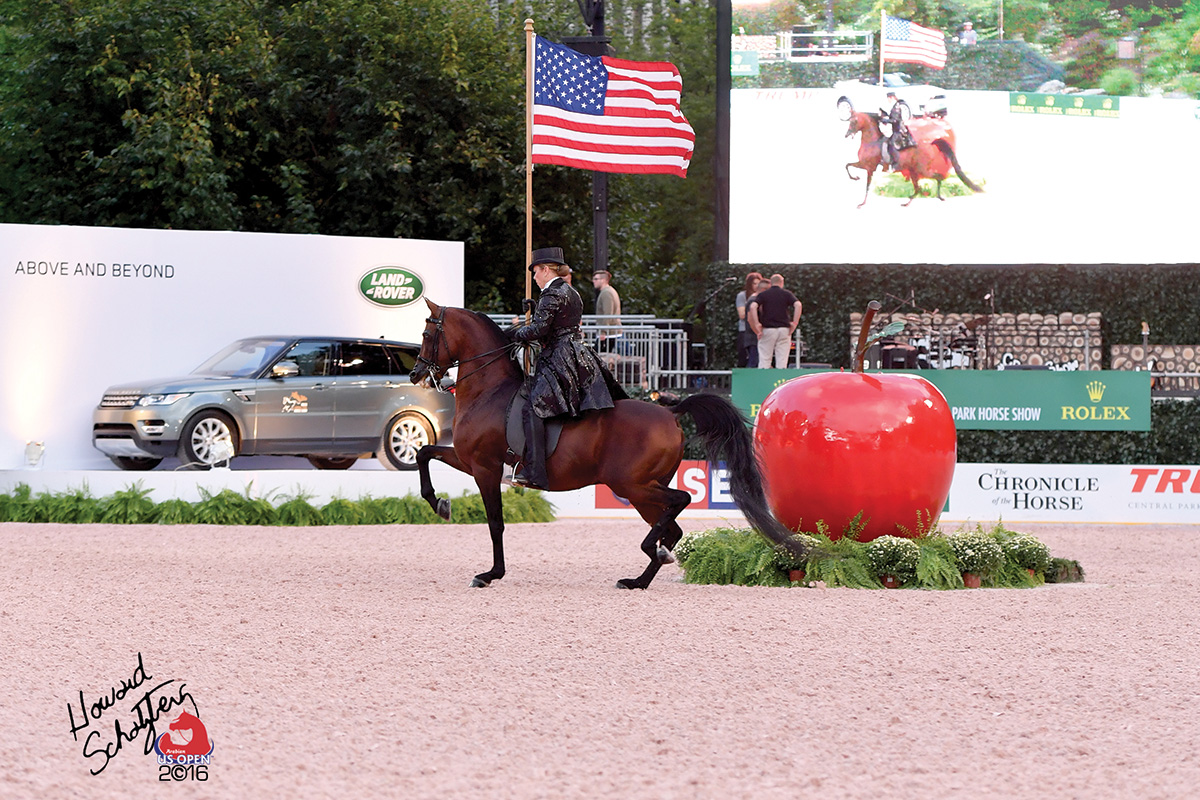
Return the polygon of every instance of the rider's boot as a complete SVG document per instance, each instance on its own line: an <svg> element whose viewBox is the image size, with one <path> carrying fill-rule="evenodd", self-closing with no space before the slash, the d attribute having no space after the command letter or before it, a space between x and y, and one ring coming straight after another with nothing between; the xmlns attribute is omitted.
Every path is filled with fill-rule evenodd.
<svg viewBox="0 0 1200 800"><path fill-rule="evenodd" d="M539 489L548 489L548 478L546 472L545 437L544 420L533 411L532 403L526 403L522 411L522 419L525 436L525 449L520 468L512 478L512 484Z"/></svg>

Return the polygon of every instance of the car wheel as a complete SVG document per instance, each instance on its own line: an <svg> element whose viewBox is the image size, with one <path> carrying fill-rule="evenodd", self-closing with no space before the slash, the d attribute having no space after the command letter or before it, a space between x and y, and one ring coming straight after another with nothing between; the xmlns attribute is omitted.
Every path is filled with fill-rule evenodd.
<svg viewBox="0 0 1200 800"><path fill-rule="evenodd" d="M416 469L416 453L424 446L431 444L434 440L433 429L423 416L412 412L406 412L392 419L386 427L381 440L378 458L386 468L394 470L409 470Z"/></svg>
<svg viewBox="0 0 1200 800"><path fill-rule="evenodd" d="M837 102L837 108L839 119L843 121L849 121L853 113L853 107L848 98L842 97Z"/></svg>
<svg viewBox="0 0 1200 800"><path fill-rule="evenodd" d="M220 463L225 463L237 455L239 443L235 425L228 416L220 412L211 410L199 413L184 426L178 452L178 456L184 467L189 469L206 470Z"/></svg>
<svg viewBox="0 0 1200 800"><path fill-rule="evenodd" d="M160 464L163 459L151 457L139 457L109 456L110 460L121 469L131 471L145 471L152 470Z"/></svg>
<svg viewBox="0 0 1200 800"><path fill-rule="evenodd" d="M358 456L331 456L327 457L317 456L306 456L307 459L315 468L325 470L344 470L348 469L358 460Z"/></svg>

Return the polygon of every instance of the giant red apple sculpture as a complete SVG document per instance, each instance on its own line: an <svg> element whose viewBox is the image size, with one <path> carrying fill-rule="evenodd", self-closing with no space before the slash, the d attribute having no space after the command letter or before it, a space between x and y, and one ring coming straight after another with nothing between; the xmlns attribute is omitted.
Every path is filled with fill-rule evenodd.
<svg viewBox="0 0 1200 800"><path fill-rule="evenodd" d="M916 536L936 523L948 497L956 461L956 433L951 410L942 393L926 379L907 373L861 373L861 357L873 309L866 315L854 372L819 372L782 383L766 398L755 423L755 442L764 469L768 501L778 520L791 529L815 530L818 519L824 521L834 539L841 535L849 522L861 512L865 526L859 540L869 541L884 535Z"/></svg>

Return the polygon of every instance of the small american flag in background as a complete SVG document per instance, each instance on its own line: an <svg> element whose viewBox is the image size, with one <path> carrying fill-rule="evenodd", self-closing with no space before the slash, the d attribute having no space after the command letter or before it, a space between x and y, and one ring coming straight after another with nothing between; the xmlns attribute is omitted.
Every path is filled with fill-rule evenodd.
<svg viewBox="0 0 1200 800"><path fill-rule="evenodd" d="M554 164L602 172L675 174L685 178L694 146L695 133L680 110L681 79L677 69L668 62L638 62L585 55L537 36L535 53L532 162Z"/></svg>
<svg viewBox="0 0 1200 800"><path fill-rule="evenodd" d="M885 15L882 34L882 60L890 61L921 64L941 70L946 63L945 35L940 31L922 27L907 20Z"/></svg>

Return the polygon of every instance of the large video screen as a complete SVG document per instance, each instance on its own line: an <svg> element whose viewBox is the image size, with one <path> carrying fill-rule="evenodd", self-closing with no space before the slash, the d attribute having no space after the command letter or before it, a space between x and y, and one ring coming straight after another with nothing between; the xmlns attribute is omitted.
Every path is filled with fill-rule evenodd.
<svg viewBox="0 0 1200 800"><path fill-rule="evenodd" d="M960 185L961 194L943 200L921 195L904 207L911 189L892 188L897 197L876 195L877 185L899 179L876 170L868 193L865 170L847 165L858 161L862 134L848 134L853 110L838 102L844 91L832 88L734 89L731 99L730 260L736 263L943 263L952 264L1099 263L1143 264L1200 262L1200 104L1196 100L1062 95L988 91L944 91L944 117L932 102L930 115L914 108L913 127L934 124L952 133L954 154L967 178L984 191L976 193ZM933 192L934 180L922 181Z"/></svg>

